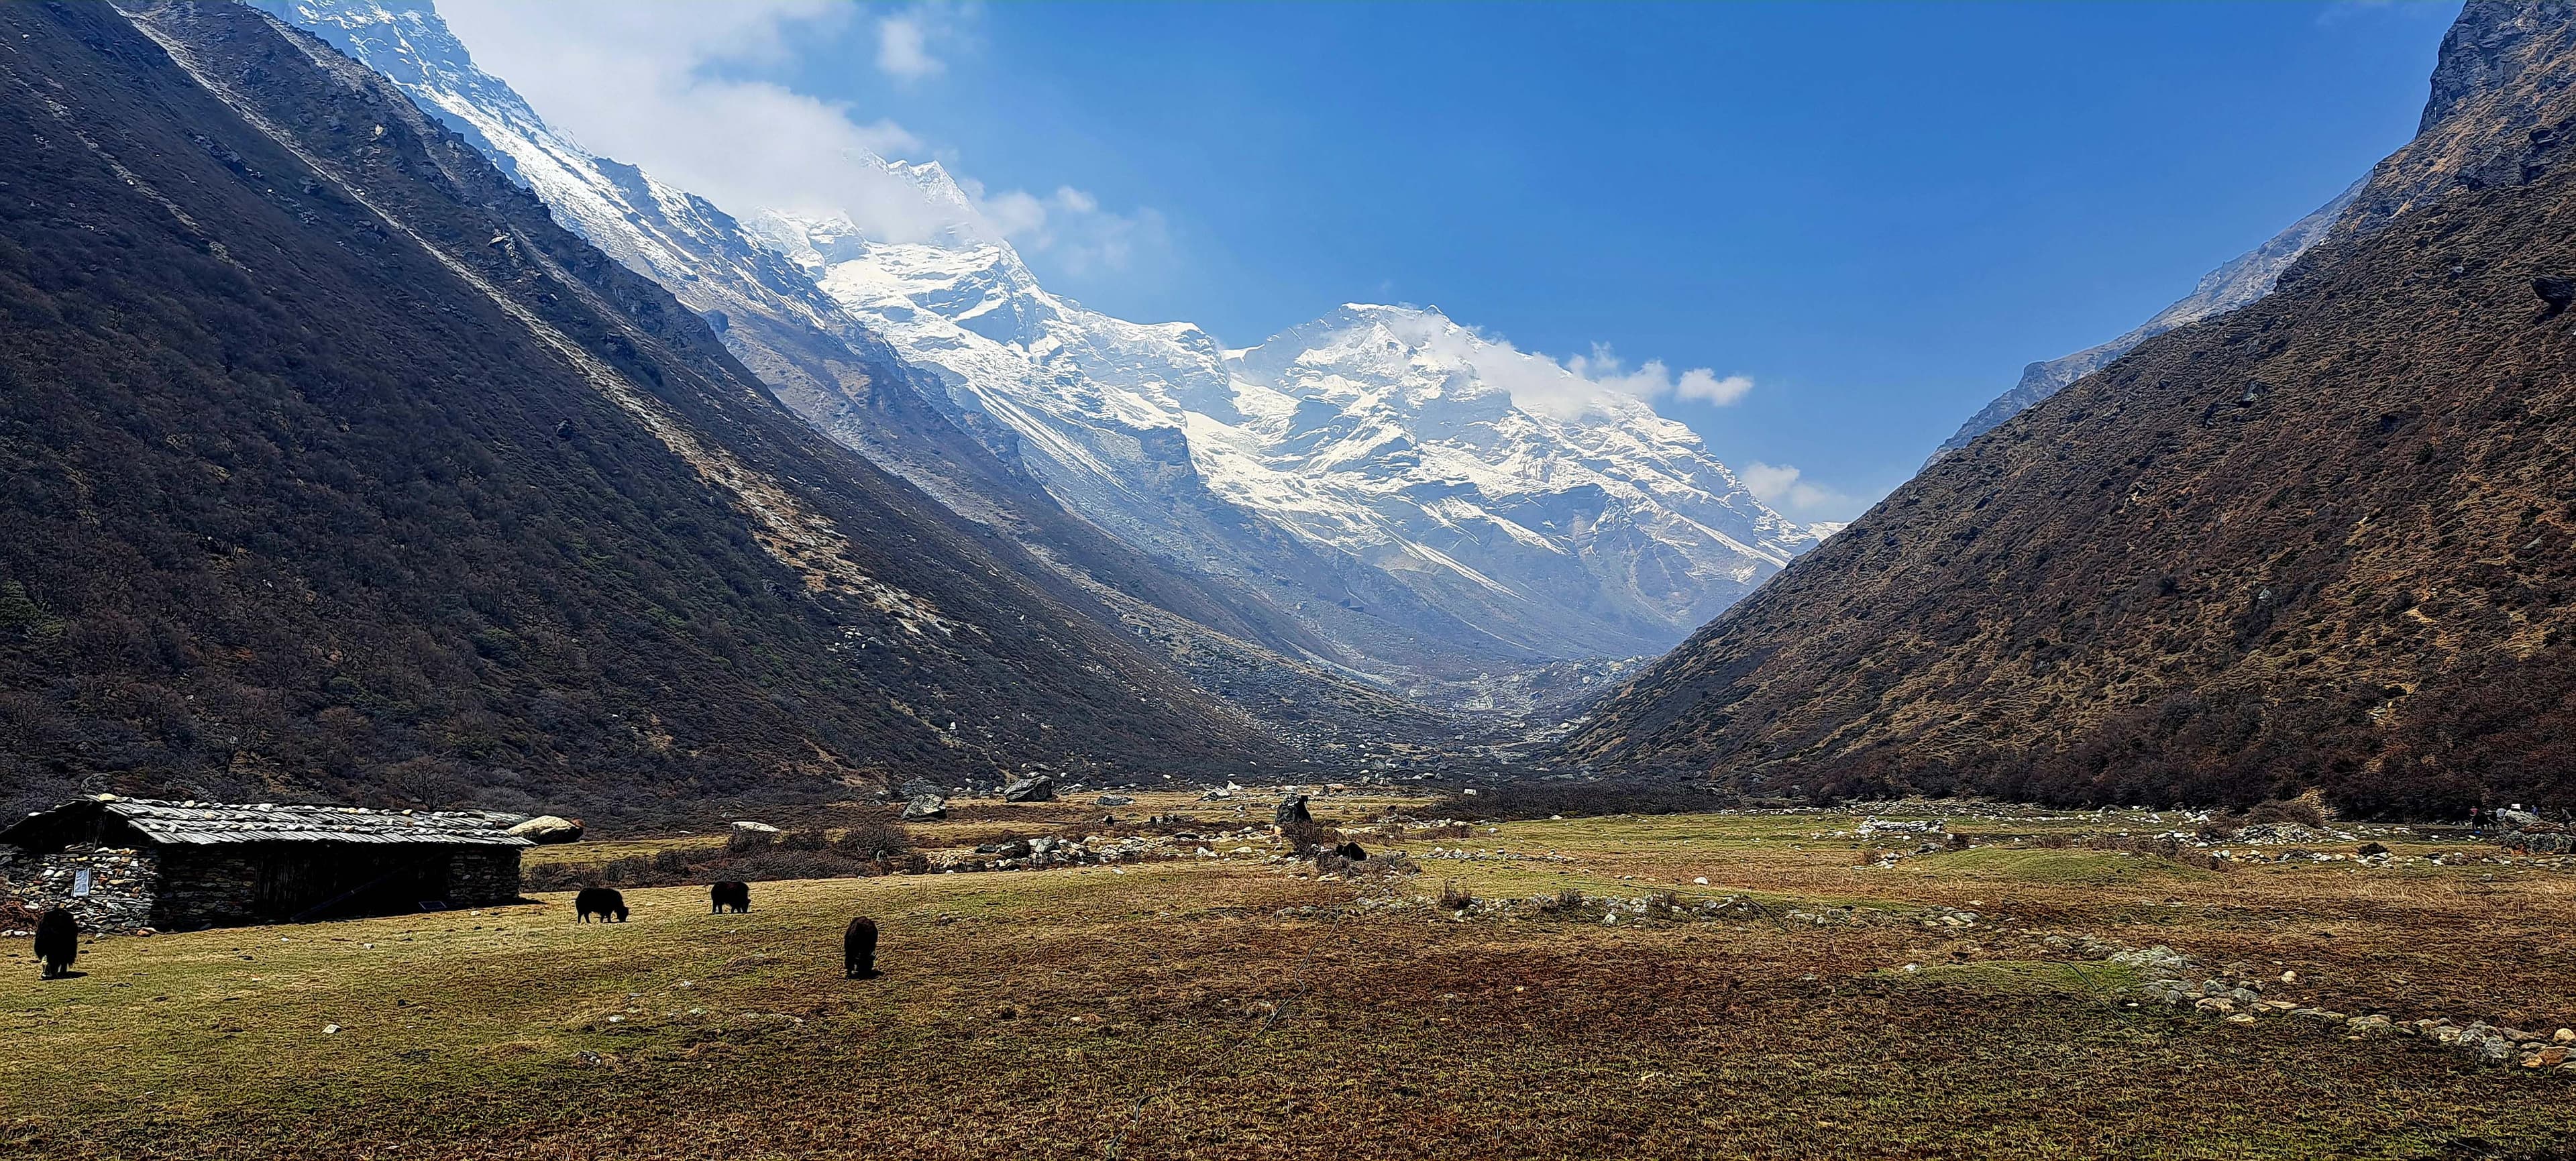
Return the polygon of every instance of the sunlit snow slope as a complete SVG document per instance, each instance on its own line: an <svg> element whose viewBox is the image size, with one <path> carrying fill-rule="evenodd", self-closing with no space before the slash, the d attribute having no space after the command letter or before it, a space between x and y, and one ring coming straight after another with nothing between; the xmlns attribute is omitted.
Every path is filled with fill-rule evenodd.
<svg viewBox="0 0 2576 1161"><path fill-rule="evenodd" d="M1422 692L1470 677L1558 661L1658 653L1757 585L1825 532L1769 510L1685 428L1657 415L1646 401L1596 388L1556 362L1518 351L1428 309L1352 305L1244 351L1228 351L1195 325L1127 323L1047 292L940 165L879 162L917 190L929 217L955 222L928 241L887 239L849 221L717 207L629 166L594 156L551 128L509 86L479 69L427 4L380 0L264 0L264 5L372 65L483 148L593 243L709 314L741 356L807 418L971 515L994 501L985 485L942 470L956 455L923 455L858 413L886 410L885 390L840 350L898 356L931 408L1065 507L1215 594L1180 611L1271 649Z"/></svg>

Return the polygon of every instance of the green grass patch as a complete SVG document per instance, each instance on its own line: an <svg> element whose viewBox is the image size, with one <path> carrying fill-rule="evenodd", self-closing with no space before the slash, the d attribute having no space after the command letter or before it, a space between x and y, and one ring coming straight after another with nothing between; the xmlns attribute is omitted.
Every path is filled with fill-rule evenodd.
<svg viewBox="0 0 2576 1161"><path fill-rule="evenodd" d="M1971 881L2010 881L2063 885L2108 885L2149 880L2216 878L2215 874L2146 855L2075 848L2035 848L1985 847L1916 856L1903 860L1895 870L1926 878L1961 879Z"/></svg>

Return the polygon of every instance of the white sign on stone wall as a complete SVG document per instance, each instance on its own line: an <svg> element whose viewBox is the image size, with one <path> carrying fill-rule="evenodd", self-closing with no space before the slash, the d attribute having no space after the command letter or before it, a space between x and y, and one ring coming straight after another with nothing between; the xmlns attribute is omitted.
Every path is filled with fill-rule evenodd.
<svg viewBox="0 0 2576 1161"><path fill-rule="evenodd" d="M93 877L93 870L86 868L76 870L71 894L75 897L87 897L92 893Z"/></svg>

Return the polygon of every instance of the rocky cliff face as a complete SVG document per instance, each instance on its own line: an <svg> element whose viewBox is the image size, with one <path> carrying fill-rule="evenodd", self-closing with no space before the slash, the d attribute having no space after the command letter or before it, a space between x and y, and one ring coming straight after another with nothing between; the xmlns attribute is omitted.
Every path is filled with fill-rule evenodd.
<svg viewBox="0 0 2576 1161"><path fill-rule="evenodd" d="M1609 699L1571 742L1570 756L1609 768L1711 778L1783 792L1972 791L2083 800L2241 802L2318 785L2355 810L2437 813L2492 798L2569 805L2576 790L2576 380L2569 318L2535 296L2534 279L2576 271L2576 184L2554 154L2576 106L2576 24L2564 6L2469 5L2449 39L2425 134L2378 168L2337 227L2251 306L2164 334L1943 459Z"/></svg>
<svg viewBox="0 0 2576 1161"><path fill-rule="evenodd" d="M48 799L78 784L209 797L306 793L380 801L575 805L602 816L700 797L836 795L906 774L991 778L1029 763L1189 770L1287 760L1265 733L1034 585L1012 554L781 408L689 309L570 233L466 144L367 71L233 4L169 4L0 7L0 151L11 157L0 212L0 572L0 784L12 798Z"/></svg>

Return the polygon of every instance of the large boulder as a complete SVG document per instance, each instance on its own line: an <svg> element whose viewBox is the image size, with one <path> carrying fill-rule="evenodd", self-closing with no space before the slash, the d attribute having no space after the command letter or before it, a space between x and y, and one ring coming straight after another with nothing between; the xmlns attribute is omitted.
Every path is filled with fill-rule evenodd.
<svg viewBox="0 0 2576 1161"><path fill-rule="evenodd" d="M907 802L901 816L904 821L920 821L942 819L946 818L945 799L940 794L931 793L912 796Z"/></svg>
<svg viewBox="0 0 2576 1161"><path fill-rule="evenodd" d="M1030 775L1014 781L1003 790L1003 799L1007 802L1040 802L1053 801L1055 797L1055 783L1051 776L1044 775Z"/></svg>
<svg viewBox="0 0 2576 1161"><path fill-rule="evenodd" d="M530 818L509 828L507 834L527 838L540 845L547 845L572 842L581 838L585 827L581 820L549 815Z"/></svg>
<svg viewBox="0 0 2576 1161"><path fill-rule="evenodd" d="M743 832L774 835L780 833L779 828L755 821L739 820L732 823L733 829L738 832Z"/></svg>

